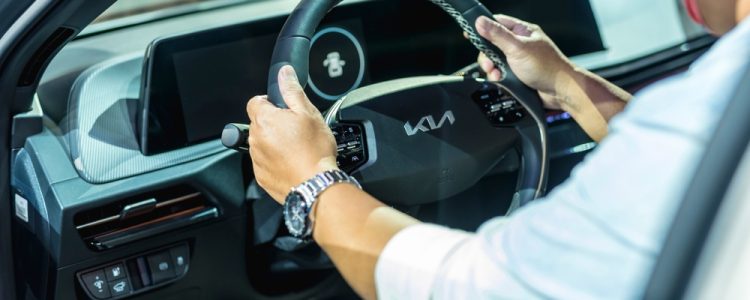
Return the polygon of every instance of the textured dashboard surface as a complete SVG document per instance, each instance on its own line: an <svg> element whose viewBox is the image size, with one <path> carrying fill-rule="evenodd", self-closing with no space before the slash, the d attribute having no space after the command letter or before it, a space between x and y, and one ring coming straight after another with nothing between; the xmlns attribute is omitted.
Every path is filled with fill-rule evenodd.
<svg viewBox="0 0 750 300"><path fill-rule="evenodd" d="M64 138L69 148L74 165L81 178L91 183L103 183L125 178L152 171L208 156L225 150L218 140L210 141L178 150L147 156L141 153L138 142L135 123L140 87L140 77L143 60L142 54L138 53L109 60L90 68L82 73L75 82L70 96L67 116L61 125L65 133Z"/></svg>

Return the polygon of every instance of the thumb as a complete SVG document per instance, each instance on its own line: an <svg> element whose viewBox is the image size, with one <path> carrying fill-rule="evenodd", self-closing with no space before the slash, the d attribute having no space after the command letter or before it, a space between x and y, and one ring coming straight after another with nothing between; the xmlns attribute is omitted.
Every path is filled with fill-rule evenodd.
<svg viewBox="0 0 750 300"><path fill-rule="evenodd" d="M483 37L495 45L501 50L506 53L515 50L519 41L514 33L509 29L501 24L490 19L484 16L478 18L475 25L478 33Z"/></svg>
<svg viewBox="0 0 750 300"><path fill-rule="evenodd" d="M278 75L279 88L282 96L289 109L297 111L306 109L309 102L299 81L296 72L292 66L286 65L281 68Z"/></svg>

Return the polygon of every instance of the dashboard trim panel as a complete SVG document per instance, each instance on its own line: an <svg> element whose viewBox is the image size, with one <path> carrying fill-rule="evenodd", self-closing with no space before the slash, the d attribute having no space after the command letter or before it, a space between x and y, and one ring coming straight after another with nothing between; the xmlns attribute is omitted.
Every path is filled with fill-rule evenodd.
<svg viewBox="0 0 750 300"><path fill-rule="evenodd" d="M134 124L137 107L134 102L138 101L143 57L141 53L109 60L90 68L82 73L74 84L69 101L67 124L62 124L71 158L76 162L76 170L83 179L91 183L101 184L145 173L210 156L226 150L217 139L177 150L149 156L143 155L140 150Z"/></svg>

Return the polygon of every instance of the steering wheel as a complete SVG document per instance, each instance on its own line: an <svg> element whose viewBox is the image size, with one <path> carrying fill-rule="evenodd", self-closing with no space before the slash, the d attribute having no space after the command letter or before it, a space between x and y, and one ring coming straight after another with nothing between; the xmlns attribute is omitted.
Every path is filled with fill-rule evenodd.
<svg viewBox="0 0 750 300"><path fill-rule="evenodd" d="M538 93L521 82L507 65L505 54L478 35L474 25L477 18L484 16L492 18L492 14L477 0L430 0L448 13L468 35L472 44L494 62L503 71L504 77L499 83L459 76L437 76L406 78L371 85L352 91L333 105L325 117L337 138L340 167L359 179L365 190L386 203L397 205L415 205L438 201L462 192L475 184L493 168L507 152L520 144L521 164L517 188L509 212L545 194L548 171L547 137L544 113ZM277 75L282 65L294 66L303 87L307 84L309 73L308 64L312 38L322 19L342 0L302 0L288 18L276 42L268 79L268 93L270 101L279 107L286 108L279 89Z"/></svg>

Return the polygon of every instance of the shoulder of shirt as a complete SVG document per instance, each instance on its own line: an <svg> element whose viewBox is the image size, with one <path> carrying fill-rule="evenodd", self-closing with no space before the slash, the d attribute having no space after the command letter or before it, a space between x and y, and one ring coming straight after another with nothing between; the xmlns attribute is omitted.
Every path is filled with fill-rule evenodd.
<svg viewBox="0 0 750 300"><path fill-rule="evenodd" d="M738 59L742 61L747 61L750 54L750 17L748 17L739 24L731 31L719 39L706 54L694 63L690 71L702 68L707 67L717 60Z"/></svg>

